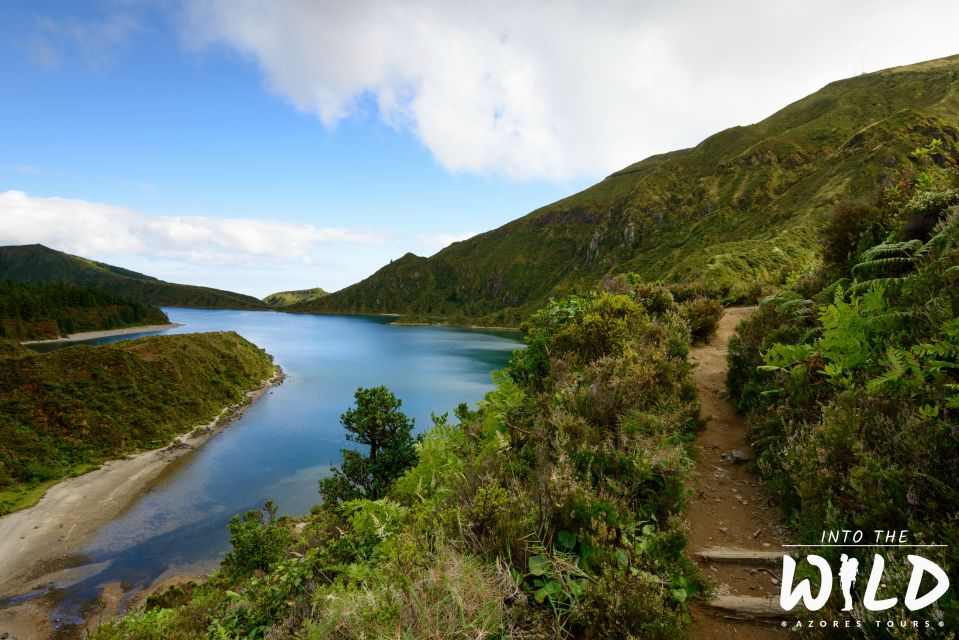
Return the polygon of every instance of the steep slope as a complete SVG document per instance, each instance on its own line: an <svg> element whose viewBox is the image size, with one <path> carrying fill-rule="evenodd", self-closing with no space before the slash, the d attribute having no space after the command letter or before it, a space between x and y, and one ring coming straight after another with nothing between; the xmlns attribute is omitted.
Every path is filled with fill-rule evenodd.
<svg viewBox="0 0 959 640"><path fill-rule="evenodd" d="M709 138L694 148L651 157L615 173L582 192L542 208L497 229L452 245L428 259L408 253L363 281L318 300L291 306L287 310L325 312L378 312L483 315L512 309L525 314L549 297L592 284L606 274L633 271L647 278L717 284L777 278L784 267L814 260L819 228L832 205L841 200L871 197L883 190L907 189L918 179L936 181L941 173L954 170L959 154L959 55L947 58L873 73L833 83L756 124L728 129ZM911 152L937 138L943 142L930 165L921 167Z"/></svg>
<svg viewBox="0 0 959 640"><path fill-rule="evenodd" d="M270 294L263 299L264 303L273 308L282 308L293 304L312 301L330 295L323 289L318 287L309 289L277 292Z"/></svg>
<svg viewBox="0 0 959 640"><path fill-rule="evenodd" d="M104 290L142 303L164 306L247 309L264 308L265 304L253 297L211 288L171 283L118 267L67 254L38 244L0 247L0 279L23 283L44 283L59 282Z"/></svg>

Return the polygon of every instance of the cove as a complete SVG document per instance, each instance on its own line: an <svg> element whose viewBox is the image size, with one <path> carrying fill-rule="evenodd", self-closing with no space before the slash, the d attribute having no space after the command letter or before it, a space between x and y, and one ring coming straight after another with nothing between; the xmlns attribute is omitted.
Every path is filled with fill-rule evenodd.
<svg viewBox="0 0 959 640"><path fill-rule="evenodd" d="M519 344L518 331L394 326L382 317L302 315L263 311L243 311L166 308L171 322L184 324L163 334L233 330L272 354L287 376L284 383L268 392L231 425L193 453L174 462L145 494L139 497L124 515L104 526L86 548L72 560L71 581L58 584L42 595L56 601L54 617L59 626L80 623L107 583L121 583L124 604L160 578L203 574L215 569L229 548L227 523L232 515L262 506L265 500L274 500L282 514L300 515L320 500L316 484L339 459L339 450L347 445L338 416L350 406L355 388L386 385L403 401L403 411L415 419L417 432L431 427L430 413L451 412L461 401L474 405L493 387L489 372L504 367ZM97 339L84 344L103 344L140 336L128 335Z"/></svg>

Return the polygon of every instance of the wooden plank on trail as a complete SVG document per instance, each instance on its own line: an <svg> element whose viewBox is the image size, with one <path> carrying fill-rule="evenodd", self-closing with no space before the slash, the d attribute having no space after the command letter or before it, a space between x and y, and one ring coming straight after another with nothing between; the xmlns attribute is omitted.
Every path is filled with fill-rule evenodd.
<svg viewBox="0 0 959 640"><path fill-rule="evenodd" d="M781 551L762 551L728 547L710 547L697 552L694 554L705 560L716 562L734 562L752 564L781 564L784 553Z"/></svg>
<svg viewBox="0 0 959 640"><path fill-rule="evenodd" d="M730 595L717 597L707 602L710 607L751 619L793 617L804 610L801 604L789 612L784 611L780 606L778 596L739 596Z"/></svg>

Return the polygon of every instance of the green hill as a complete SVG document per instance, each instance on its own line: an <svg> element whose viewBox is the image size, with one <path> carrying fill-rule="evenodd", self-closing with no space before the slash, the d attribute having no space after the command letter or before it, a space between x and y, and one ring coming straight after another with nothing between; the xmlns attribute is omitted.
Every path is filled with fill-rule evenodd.
<svg viewBox="0 0 959 640"><path fill-rule="evenodd" d="M27 339L55 338L77 332L104 330L143 325L169 323L169 318L158 307L137 302L101 290L58 283L52 284L24 284L0 280L0 338Z"/></svg>
<svg viewBox="0 0 959 640"><path fill-rule="evenodd" d="M884 189L890 198L921 181L935 186L956 163L959 120L959 55L948 58L871 73L833 83L756 124L728 129L691 148L651 157L615 173L586 190L542 208L497 229L450 246L429 258L407 254L363 281L321 299L294 305L288 310L345 313L463 314L475 318L497 313L502 317L525 315L550 297L593 285L606 274L634 272L649 280L690 281L729 287L745 281L779 279L783 270L817 259L818 234L831 207L839 200L864 198ZM942 141L928 166L921 166L911 152L938 139Z"/></svg>
<svg viewBox="0 0 959 640"><path fill-rule="evenodd" d="M34 353L9 340L0 340L0 514L38 500L44 487L56 480L134 451L164 446L179 434L212 420L227 406L244 400L244 392L256 387L276 370L268 354L233 332L148 337L99 347L75 346L44 354Z"/></svg>
<svg viewBox="0 0 959 640"><path fill-rule="evenodd" d="M330 295L323 288L312 288L301 290L285 291L273 293L263 298L263 302L271 307L278 308L286 307L296 303L309 302Z"/></svg>
<svg viewBox="0 0 959 640"><path fill-rule="evenodd" d="M39 244L0 247L0 279L23 283L49 283L58 282L99 289L143 303L162 306L213 308L256 309L266 307L261 301L251 296L205 287L170 283L139 273L54 250Z"/></svg>

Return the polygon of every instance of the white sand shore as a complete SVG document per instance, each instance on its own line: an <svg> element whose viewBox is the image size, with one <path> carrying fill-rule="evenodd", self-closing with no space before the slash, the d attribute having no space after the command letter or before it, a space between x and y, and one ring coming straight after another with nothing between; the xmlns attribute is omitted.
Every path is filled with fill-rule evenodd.
<svg viewBox="0 0 959 640"><path fill-rule="evenodd" d="M22 593L48 584L65 568L62 561L88 543L100 527L122 514L152 483L171 462L194 450L236 418L268 389L284 380L282 371L278 366L275 374L255 390L248 392L245 402L227 408L213 421L177 438L173 443L163 448L139 453L122 460L108 461L100 469L53 485L35 506L0 517L0 598ZM33 633L25 637L44 637L50 633L49 620L37 615L38 602L28 603L0 610L0 633L22 631L25 627L33 629Z"/></svg>
<svg viewBox="0 0 959 640"><path fill-rule="evenodd" d="M82 332L71 334L67 336L54 339L40 340L22 341L21 344L57 343L80 341L100 338L121 335L161 331L176 328L184 325L183 324L171 323L173 324L155 325L146 325L99 331Z"/></svg>

